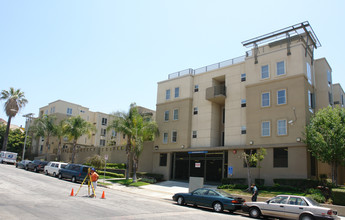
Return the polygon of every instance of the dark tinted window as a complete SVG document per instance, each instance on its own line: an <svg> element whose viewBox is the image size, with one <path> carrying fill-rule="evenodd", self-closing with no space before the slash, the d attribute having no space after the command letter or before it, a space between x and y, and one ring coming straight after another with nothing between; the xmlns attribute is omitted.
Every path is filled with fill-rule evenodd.
<svg viewBox="0 0 345 220"><path fill-rule="evenodd" d="M83 167L82 171L87 173L88 171L88 167Z"/></svg>
<svg viewBox="0 0 345 220"><path fill-rule="evenodd" d="M165 153L161 153L160 156L160 161L159 165L162 166L167 166L167 154Z"/></svg>
<svg viewBox="0 0 345 220"><path fill-rule="evenodd" d="M73 170L78 171L80 170L80 166L76 165L73 167Z"/></svg>
<svg viewBox="0 0 345 220"><path fill-rule="evenodd" d="M64 168L68 165L63 164L62 163L61 168Z"/></svg>
<svg viewBox="0 0 345 220"><path fill-rule="evenodd" d="M288 148L274 148L274 167L288 167Z"/></svg>

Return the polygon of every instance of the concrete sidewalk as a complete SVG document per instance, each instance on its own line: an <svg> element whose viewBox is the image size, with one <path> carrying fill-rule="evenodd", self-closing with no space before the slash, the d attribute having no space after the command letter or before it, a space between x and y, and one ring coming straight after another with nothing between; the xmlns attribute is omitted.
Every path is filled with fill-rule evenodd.
<svg viewBox="0 0 345 220"><path fill-rule="evenodd" d="M159 183L146 185L145 186L135 187L125 186L117 183L107 186L107 188L138 194L157 198L165 200L172 200L172 196L176 193L188 193L189 189L189 182L169 181L164 181ZM340 216L342 220L345 220L345 213L345 206L324 205L338 211L338 215ZM258 201L265 201L269 199L264 197L258 197ZM240 195L247 201L251 201L251 197ZM211 188L218 188L214 185L204 185L204 187Z"/></svg>

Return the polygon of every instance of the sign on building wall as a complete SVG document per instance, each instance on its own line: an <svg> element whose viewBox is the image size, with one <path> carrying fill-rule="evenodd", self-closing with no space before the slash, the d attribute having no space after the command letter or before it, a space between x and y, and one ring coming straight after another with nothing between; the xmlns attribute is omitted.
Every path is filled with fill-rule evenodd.
<svg viewBox="0 0 345 220"><path fill-rule="evenodd" d="M201 163L197 162L196 164L195 162L195 168L200 168L201 167Z"/></svg>

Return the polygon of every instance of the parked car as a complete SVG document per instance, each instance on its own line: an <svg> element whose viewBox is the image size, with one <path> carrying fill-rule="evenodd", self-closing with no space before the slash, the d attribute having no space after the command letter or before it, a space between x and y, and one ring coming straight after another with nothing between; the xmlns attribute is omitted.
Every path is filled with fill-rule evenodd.
<svg viewBox="0 0 345 220"><path fill-rule="evenodd" d="M340 219L337 215L337 211L332 210L332 209L320 206L316 201L311 198L302 196L288 195L279 195L275 197L270 199L265 202L244 202L242 209L243 211L249 213L249 216L253 218L260 218L260 216L267 216L288 219L310 220L315 219Z"/></svg>
<svg viewBox="0 0 345 220"><path fill-rule="evenodd" d="M59 179L65 178L67 179L71 179L72 182L81 182L84 180L88 173L88 169L93 167L79 164L68 164L65 168L61 168L58 175Z"/></svg>
<svg viewBox="0 0 345 220"><path fill-rule="evenodd" d="M25 169L27 164L32 161L30 160L23 160L21 161L16 163L16 167L19 168Z"/></svg>
<svg viewBox="0 0 345 220"><path fill-rule="evenodd" d="M48 161L34 160L30 162L26 165L26 170L33 170L35 172L39 172L44 170L44 166L48 164L49 163Z"/></svg>
<svg viewBox="0 0 345 220"><path fill-rule="evenodd" d="M211 207L214 211L218 212L222 212L224 210L228 210L232 212L236 210L240 210L245 200L239 197L234 196L222 190L217 189L203 188L199 188L190 193L177 193L172 197L175 202L180 205L191 204L195 206Z"/></svg>
<svg viewBox="0 0 345 220"><path fill-rule="evenodd" d="M57 162L52 161L48 163L44 168L44 173L47 175L51 175L55 177L57 177L59 173L60 169L66 167L68 163L58 162Z"/></svg>

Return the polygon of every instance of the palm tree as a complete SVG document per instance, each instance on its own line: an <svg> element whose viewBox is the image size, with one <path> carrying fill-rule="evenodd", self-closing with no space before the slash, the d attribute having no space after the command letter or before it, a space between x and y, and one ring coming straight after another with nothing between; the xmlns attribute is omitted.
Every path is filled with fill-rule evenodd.
<svg viewBox="0 0 345 220"><path fill-rule="evenodd" d="M113 129L117 132L124 134L127 138L126 149L127 160L126 167L126 178L128 181L129 177L130 161L130 157L132 150L132 146L133 126L133 118L135 117L136 105L137 104L133 103L130 106L129 112L128 113L124 112L116 112L113 114L115 117L113 121L109 124L108 129Z"/></svg>
<svg viewBox="0 0 345 220"><path fill-rule="evenodd" d="M133 159L133 182L137 182L136 171L137 173L139 158L143 150L143 145L144 141L152 141L155 139L156 135L159 135L158 124L154 121L151 120L153 119L149 116L145 115L139 113L137 108L136 108L132 111L134 112L133 123L133 147L134 145L133 152L134 152Z"/></svg>
<svg viewBox="0 0 345 220"><path fill-rule="evenodd" d="M55 124L56 118L56 116L52 115L43 115L43 116L35 120L34 123L33 127L31 127L32 132L34 133L36 137L44 137L45 143L45 159L47 162L48 158L48 151L50 139L50 137L55 136L57 131L57 125Z"/></svg>
<svg viewBox="0 0 345 220"><path fill-rule="evenodd" d="M61 150L62 138L63 138L65 134L64 133L63 127L64 123L64 120L61 120L59 124L56 127L56 135L59 141L58 143L57 160L58 161L62 160L61 159Z"/></svg>
<svg viewBox="0 0 345 220"><path fill-rule="evenodd" d="M11 119L16 116L16 115L25 105L28 101L25 98L24 92L20 91L20 89L15 90L12 86L9 91L3 90L2 90L0 98L0 100L6 100L4 107L7 117L8 115L8 120L5 134L2 149L4 151L6 151L8 139L8 136L10 127Z"/></svg>
<svg viewBox="0 0 345 220"><path fill-rule="evenodd" d="M86 134L89 136L91 136L92 131L96 131L96 127L79 116L74 116L76 117L71 117L64 121L63 126L63 133L66 134L69 140L73 140L73 146L71 162L74 163L74 161L76 150L77 140L82 136Z"/></svg>

